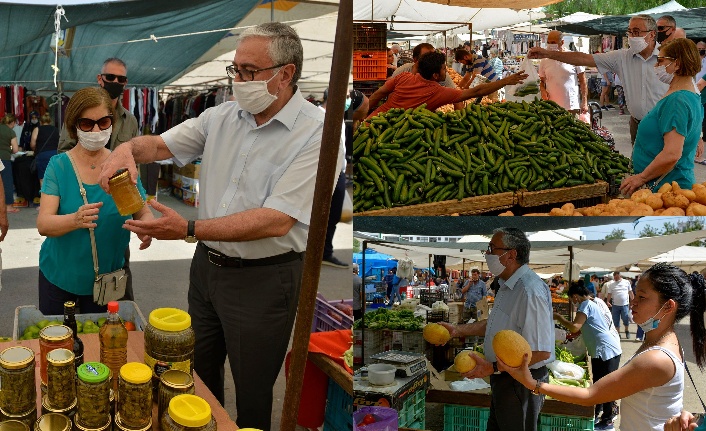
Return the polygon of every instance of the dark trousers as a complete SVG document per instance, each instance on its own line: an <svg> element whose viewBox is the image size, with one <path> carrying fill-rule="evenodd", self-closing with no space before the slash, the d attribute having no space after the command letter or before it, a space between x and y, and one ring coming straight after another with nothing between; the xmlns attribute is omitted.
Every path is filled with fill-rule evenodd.
<svg viewBox="0 0 706 431"><path fill-rule="evenodd" d="M11 206L14 202L14 184L12 164L12 160L1 160L4 166L4 170L0 171L0 178L2 178L5 196L5 206Z"/></svg>
<svg viewBox="0 0 706 431"><path fill-rule="evenodd" d="M108 305L100 306L94 303L92 293L88 295L76 295L66 291L48 281L40 269L38 280L39 306L39 310L45 315L63 315L64 311L64 303L67 301L74 301L82 314L94 313L105 313Z"/></svg>
<svg viewBox="0 0 706 431"><path fill-rule="evenodd" d="M491 405L487 427L487 431L536 431L540 411L543 406L545 395L534 395L526 388L508 374L503 372L504 373L490 375L491 392ZM546 366L535 370L531 370L533 377L544 382L548 382L548 370Z"/></svg>
<svg viewBox="0 0 706 431"><path fill-rule="evenodd" d="M631 141L632 146L634 147L636 136L637 131L640 120L638 120L632 116L631 115L629 122L629 126Z"/></svg>
<svg viewBox="0 0 706 431"><path fill-rule="evenodd" d="M341 218L342 208L346 191L345 186L345 175L342 171L339 175L338 179L333 191L326 235L324 249L323 257L326 258L333 256L333 239L335 232L337 223L339 222Z"/></svg>
<svg viewBox="0 0 706 431"><path fill-rule="evenodd" d="M210 262L205 248L199 245L196 249L190 271L190 281L188 294L189 312L196 338L194 364L195 370L220 403L224 405L224 364L227 355L235 384L237 416L237 427L270 430L274 385L285 357L297 309L304 258L285 263L264 266L240 268L217 266Z"/></svg>
<svg viewBox="0 0 706 431"><path fill-rule="evenodd" d="M157 193L157 188L160 171L160 164L156 163L149 163L147 164L140 164L139 169L140 176L142 184L145 189L147 195L155 196Z"/></svg>
<svg viewBox="0 0 706 431"><path fill-rule="evenodd" d="M593 383L594 383L619 368L621 355L617 355L617 356L605 361L599 358L592 358L591 361L593 377ZM606 421L612 419L613 406L617 403L614 400L606 403L595 405L596 413L602 410L602 414L601 419Z"/></svg>
<svg viewBox="0 0 706 431"><path fill-rule="evenodd" d="M129 264L130 256L130 250L128 245L125 250L124 257L125 262L124 263L123 269L125 269L127 280L125 294L120 300L125 300L134 301L134 294L133 289L132 276Z"/></svg>

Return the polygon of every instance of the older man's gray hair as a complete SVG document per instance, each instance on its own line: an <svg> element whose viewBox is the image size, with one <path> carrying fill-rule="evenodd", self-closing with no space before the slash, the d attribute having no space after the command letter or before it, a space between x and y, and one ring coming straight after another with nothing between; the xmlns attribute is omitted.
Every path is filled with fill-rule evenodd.
<svg viewBox="0 0 706 431"><path fill-rule="evenodd" d="M531 245L530 242L524 232L519 229L510 227L504 227L493 230L493 234L502 233L502 237L501 240L505 248L513 249L517 251L517 261L521 264L528 264Z"/></svg>
<svg viewBox="0 0 706 431"><path fill-rule="evenodd" d="M303 47L300 39L295 30L290 26L286 24L275 22L268 22L247 29L241 33L238 43L250 37L261 37L270 39L268 54L274 64L293 64L296 68L290 85L293 87L298 81L301 76L301 72L303 64Z"/></svg>
<svg viewBox="0 0 706 431"><path fill-rule="evenodd" d="M644 14L639 14L631 17L630 19L639 19L644 20L647 31L655 31L657 30L657 26L656 22L652 16Z"/></svg>

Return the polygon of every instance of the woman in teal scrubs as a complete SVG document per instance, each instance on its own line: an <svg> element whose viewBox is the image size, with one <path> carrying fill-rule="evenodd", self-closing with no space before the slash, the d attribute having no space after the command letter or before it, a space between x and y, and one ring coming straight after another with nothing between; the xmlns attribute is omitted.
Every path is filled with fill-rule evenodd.
<svg viewBox="0 0 706 431"><path fill-rule="evenodd" d="M701 134L701 128L704 111L699 94L694 83L694 77L701 69L700 57L695 44L687 39L676 39L660 47L657 63L654 68L656 73L661 81L670 84L666 94L639 124L632 158L635 175L627 177L622 181L620 189L623 194L628 196L645 185L655 191L663 184L675 181L683 188L691 189L694 182L694 159Z"/></svg>

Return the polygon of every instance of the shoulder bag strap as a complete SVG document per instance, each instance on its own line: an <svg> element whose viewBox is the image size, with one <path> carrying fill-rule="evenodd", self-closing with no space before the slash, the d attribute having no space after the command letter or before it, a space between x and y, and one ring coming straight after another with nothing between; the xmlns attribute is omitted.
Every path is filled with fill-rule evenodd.
<svg viewBox="0 0 706 431"><path fill-rule="evenodd" d="M89 228L89 232L91 241L93 261L94 265L95 278L98 279L99 269L96 244L95 239L94 228ZM75 173L78 183L81 195L86 206L88 203L86 195L86 191L82 183L78 170L74 161L70 153L66 153L71 163Z"/></svg>
<svg viewBox="0 0 706 431"><path fill-rule="evenodd" d="M56 131L56 128L55 128L50 135L44 142L42 145L41 149L43 149L51 138L52 138ZM36 150L35 153L35 157L42 151L40 150ZM72 163L73 165L73 160Z"/></svg>
<svg viewBox="0 0 706 431"><path fill-rule="evenodd" d="M688 368L686 361L684 361L684 366L687 373L692 383L703 408L705 412L706 410L706 405L698 392L697 388L695 384L692 376ZM682 348L682 358L684 357L684 353Z"/></svg>

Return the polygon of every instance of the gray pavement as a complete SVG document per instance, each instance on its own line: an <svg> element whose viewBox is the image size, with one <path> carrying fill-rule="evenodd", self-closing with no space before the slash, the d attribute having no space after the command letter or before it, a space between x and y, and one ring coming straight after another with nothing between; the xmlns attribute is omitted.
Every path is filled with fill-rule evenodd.
<svg viewBox="0 0 706 431"><path fill-rule="evenodd" d="M136 302L146 319L153 309L163 307L174 307L186 310L189 269L195 246L181 241L153 241L151 247L143 251L139 251L139 241L134 234L131 241L131 264ZM19 213L9 214L10 230L4 242L0 243L2 262L2 289L0 293L0 336L12 336L15 308L21 305L38 304L37 284L39 252L43 239L36 230L37 211L32 208L23 208ZM329 300L350 299L352 295L352 271L323 265L321 271L318 290ZM346 263L352 262L352 224L338 223L334 240L334 253L337 258ZM285 376L282 368L274 389L273 418L272 430L279 428L285 389ZM198 209L190 207L160 191L159 201L173 209L186 218L196 218ZM226 411L236 420L234 387L230 371L226 364Z"/></svg>

